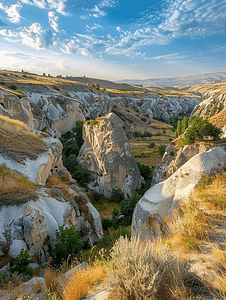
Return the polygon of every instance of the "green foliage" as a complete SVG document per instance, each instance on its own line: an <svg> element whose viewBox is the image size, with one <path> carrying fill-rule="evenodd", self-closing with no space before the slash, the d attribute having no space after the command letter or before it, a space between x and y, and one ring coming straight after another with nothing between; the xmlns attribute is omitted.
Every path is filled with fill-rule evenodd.
<svg viewBox="0 0 226 300"><path fill-rule="evenodd" d="M162 157L164 155L166 147L166 145L160 145L158 149L158 150Z"/></svg>
<svg viewBox="0 0 226 300"><path fill-rule="evenodd" d="M177 135L180 136L181 134L181 122L182 121L178 120L177 127L176 132L177 130Z"/></svg>
<svg viewBox="0 0 226 300"><path fill-rule="evenodd" d="M142 196L137 192L135 192L131 197L127 199L127 198L120 202L121 214L125 215L125 217L126 218L122 219L122 224L125 226L131 225L133 212L135 207L137 203L140 199Z"/></svg>
<svg viewBox="0 0 226 300"><path fill-rule="evenodd" d="M118 189L113 189L112 191L112 195L108 198L108 202L114 202L119 203L124 200L124 194Z"/></svg>
<svg viewBox="0 0 226 300"><path fill-rule="evenodd" d="M150 132L145 130L143 135L145 136L143 137L152 137L154 135Z"/></svg>
<svg viewBox="0 0 226 300"><path fill-rule="evenodd" d="M54 265L59 265L65 260L67 260L69 255L71 255L73 259L75 253L79 252L82 249L83 245L79 238L79 233L75 231L75 226L71 226L70 228L65 228L64 230L62 225L60 228L59 226L59 231L56 232L56 237L58 242L54 246L52 251L54 256L53 261Z"/></svg>
<svg viewBox="0 0 226 300"><path fill-rule="evenodd" d="M147 119L142 117L141 119L143 122L147 122Z"/></svg>
<svg viewBox="0 0 226 300"><path fill-rule="evenodd" d="M219 136L222 130L216 127L207 120L203 120L202 118L195 118L192 123L192 124L187 130L184 137L183 143L184 145L193 143L194 141L198 139L202 139L206 136L210 136L211 137L215 140L219 140Z"/></svg>
<svg viewBox="0 0 226 300"><path fill-rule="evenodd" d="M177 127L177 125L179 118L178 116L174 116L170 121L170 122L173 127L175 131Z"/></svg>
<svg viewBox="0 0 226 300"><path fill-rule="evenodd" d="M20 253L15 259L13 263L13 267L11 269L10 267L10 272L13 273L17 272L18 274L29 275L29 276L33 276L33 273L32 269L28 268L29 260L30 256L28 250L21 249Z"/></svg>
<svg viewBox="0 0 226 300"><path fill-rule="evenodd" d="M77 180L79 184L83 184L88 182L89 178L89 172L85 168L81 166L77 163L76 159L79 153L79 151L84 142L82 135L83 121L77 121L74 128L72 129L73 133L69 132L63 135L60 139L64 147L63 148L62 156L64 165L71 174L73 178Z"/></svg>
<svg viewBox="0 0 226 300"><path fill-rule="evenodd" d="M165 131L163 128L162 133L166 133L166 129Z"/></svg>
<svg viewBox="0 0 226 300"><path fill-rule="evenodd" d="M190 126L191 125L193 121L192 117L190 117L188 121L188 126Z"/></svg>
<svg viewBox="0 0 226 300"><path fill-rule="evenodd" d="M151 142L149 146L147 147L152 148L155 146L155 142Z"/></svg>
<svg viewBox="0 0 226 300"><path fill-rule="evenodd" d="M18 90L17 86L15 85L10 85L9 88L13 90Z"/></svg>
<svg viewBox="0 0 226 300"><path fill-rule="evenodd" d="M159 130L157 133L157 136L161 136L161 132Z"/></svg>
<svg viewBox="0 0 226 300"><path fill-rule="evenodd" d="M188 120L186 115L181 122L181 134L183 134L188 126Z"/></svg>
<svg viewBox="0 0 226 300"><path fill-rule="evenodd" d="M91 120L90 123L92 125L99 125L99 121L95 120Z"/></svg>
<svg viewBox="0 0 226 300"><path fill-rule="evenodd" d="M174 151L170 151L170 156L174 156L175 152L174 154Z"/></svg>

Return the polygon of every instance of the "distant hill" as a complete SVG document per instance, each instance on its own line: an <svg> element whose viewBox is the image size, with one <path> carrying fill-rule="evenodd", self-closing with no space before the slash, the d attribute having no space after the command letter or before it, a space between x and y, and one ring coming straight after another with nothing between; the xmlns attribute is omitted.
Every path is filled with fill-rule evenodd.
<svg viewBox="0 0 226 300"><path fill-rule="evenodd" d="M215 73L212 73L204 74L189 76L174 77L168 78L152 78L144 80L135 80L137 79L131 80L125 80L117 81L117 83L123 83L140 85L147 86L176 86L193 85L209 83L215 83L219 82L226 81L226 72L219 72Z"/></svg>

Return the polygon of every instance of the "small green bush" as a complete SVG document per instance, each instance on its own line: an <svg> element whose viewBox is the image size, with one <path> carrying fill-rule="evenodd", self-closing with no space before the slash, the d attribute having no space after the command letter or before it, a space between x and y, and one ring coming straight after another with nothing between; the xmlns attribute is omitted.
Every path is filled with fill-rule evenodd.
<svg viewBox="0 0 226 300"><path fill-rule="evenodd" d="M162 157L164 155L166 147L166 145L160 145L158 149L158 150Z"/></svg>
<svg viewBox="0 0 226 300"><path fill-rule="evenodd" d="M142 117L141 119L143 122L147 122L147 119Z"/></svg>
<svg viewBox="0 0 226 300"><path fill-rule="evenodd" d="M147 147L152 148L155 146L155 142L151 142L149 146Z"/></svg>
<svg viewBox="0 0 226 300"><path fill-rule="evenodd" d="M174 156L175 152L174 154L174 151L170 151L170 156Z"/></svg>
<svg viewBox="0 0 226 300"><path fill-rule="evenodd" d="M52 251L54 256L53 259L53 263L58 266L65 260L67 260L69 255L73 256L71 257L73 258L75 253L79 252L82 248L84 244L80 241L79 234L75 229L75 226L70 226L72 227L63 229L63 226L59 226L59 231L56 232L57 243L54 246Z"/></svg>
<svg viewBox="0 0 226 300"><path fill-rule="evenodd" d="M159 130L157 133L157 136L161 136L161 132Z"/></svg>
<svg viewBox="0 0 226 300"><path fill-rule="evenodd" d="M166 133L166 130L162 130L162 133Z"/></svg>
<svg viewBox="0 0 226 300"><path fill-rule="evenodd" d="M90 123L92 125L99 125L99 121L95 120L91 120Z"/></svg>
<svg viewBox="0 0 226 300"><path fill-rule="evenodd" d="M21 249L20 254L17 256L13 262L13 267L9 269L11 273L18 272L16 273L26 275L33 276L33 272L31 268L28 268L29 260L30 256L28 250Z"/></svg>
<svg viewBox="0 0 226 300"><path fill-rule="evenodd" d="M122 221L122 224L125 226L131 225L133 213L135 207L138 201L140 200L141 196L138 192L136 192L129 198L127 198L120 202L121 214L125 215L125 217Z"/></svg>
<svg viewBox="0 0 226 300"><path fill-rule="evenodd" d="M15 85L10 85L9 88L13 90L18 90L17 86Z"/></svg>
<svg viewBox="0 0 226 300"><path fill-rule="evenodd" d="M123 199L124 201L124 194L118 189L113 189L112 191L112 195L108 198L108 202L113 202L120 203Z"/></svg>

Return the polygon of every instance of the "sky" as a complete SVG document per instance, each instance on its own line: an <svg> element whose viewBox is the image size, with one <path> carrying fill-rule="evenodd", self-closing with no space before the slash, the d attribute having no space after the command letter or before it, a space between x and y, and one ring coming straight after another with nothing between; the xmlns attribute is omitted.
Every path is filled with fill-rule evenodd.
<svg viewBox="0 0 226 300"><path fill-rule="evenodd" d="M0 69L4 69L33 72L39 74L45 73L53 75L72 76L83 76L111 80L161 78L225 71L226 67L226 0L87 0L0 0Z"/></svg>

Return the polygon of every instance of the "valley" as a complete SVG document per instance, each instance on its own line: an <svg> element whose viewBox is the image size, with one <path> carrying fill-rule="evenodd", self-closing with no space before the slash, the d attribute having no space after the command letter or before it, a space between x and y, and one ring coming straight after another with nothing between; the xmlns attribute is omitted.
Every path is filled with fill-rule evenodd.
<svg viewBox="0 0 226 300"><path fill-rule="evenodd" d="M84 77L41 76L24 72L0 71L0 299L17 299L16 295L29 299L56 299L73 300L78 288L75 283L78 279L85 294L75 299L120 299L121 295L126 295L124 299L130 299L130 290L125 290L123 281L132 283L142 272L146 259L159 258L158 265L148 264L149 275L142 275L144 282L149 282L152 273L162 284L153 283L154 299L224 299L225 289L219 286L220 280L225 280L225 271L218 279L216 266L225 266L225 180L226 163L225 86L224 82L172 87L139 86ZM141 270L132 277L123 273L132 269L129 261L124 265L131 253L141 261ZM24 257L23 273L13 273L12 269L21 271L17 259ZM192 123L181 129L182 120L192 116ZM140 247L140 241L148 244L144 257ZM144 288L142 299L151 299L148 289ZM176 275L176 286L169 279ZM174 135L180 126L179 136ZM209 276L209 269L215 281ZM159 274L158 266L162 268Z"/></svg>

